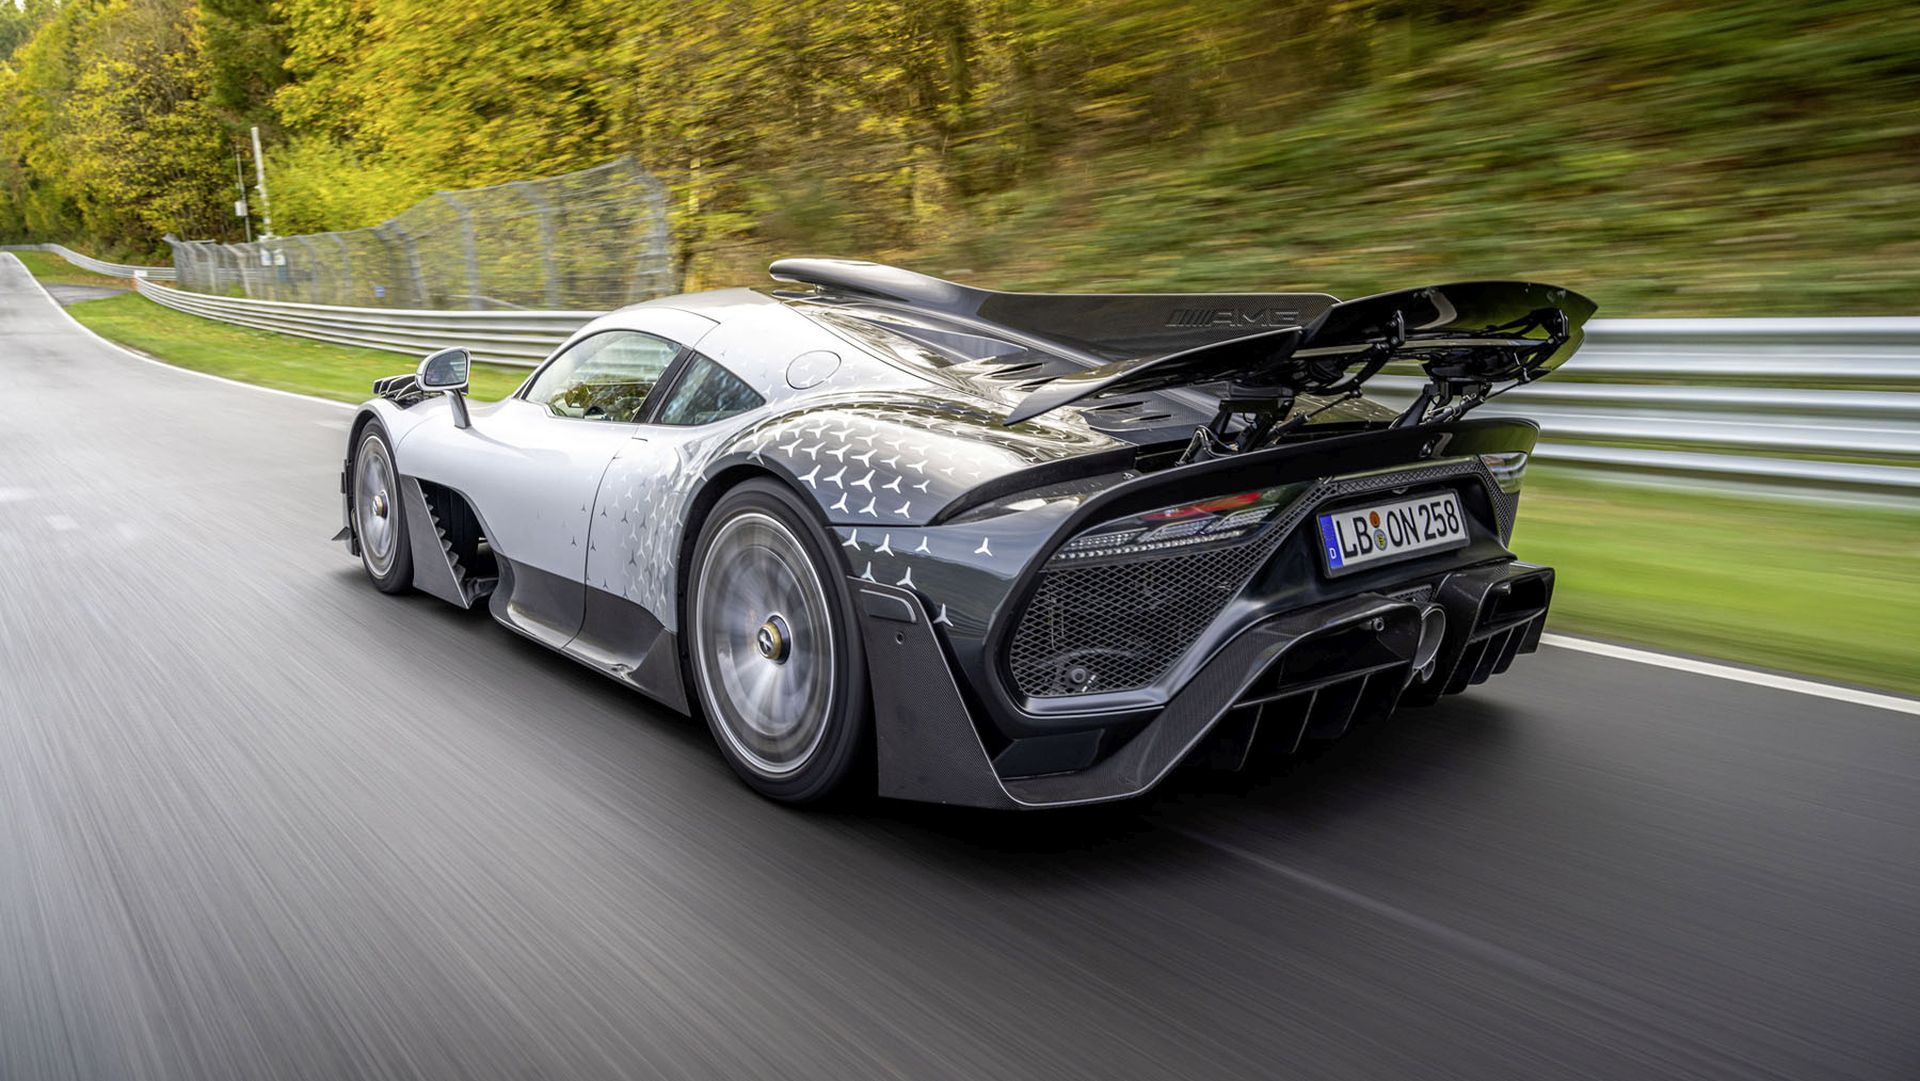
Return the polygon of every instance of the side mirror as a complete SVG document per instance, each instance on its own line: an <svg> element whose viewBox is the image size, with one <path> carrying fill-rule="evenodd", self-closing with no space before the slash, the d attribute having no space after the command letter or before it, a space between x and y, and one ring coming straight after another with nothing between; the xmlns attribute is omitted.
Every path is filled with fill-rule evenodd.
<svg viewBox="0 0 1920 1081"><path fill-rule="evenodd" d="M446 393L451 400L456 426L462 428L470 427L470 420L464 399L469 387L471 360L469 352L462 348L446 348L429 354L420 363L416 372L416 384L422 391Z"/></svg>

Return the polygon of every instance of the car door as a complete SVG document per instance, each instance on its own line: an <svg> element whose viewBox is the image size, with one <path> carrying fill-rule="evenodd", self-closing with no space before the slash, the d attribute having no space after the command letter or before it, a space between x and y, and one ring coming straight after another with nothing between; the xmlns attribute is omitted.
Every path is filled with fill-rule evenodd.
<svg viewBox="0 0 1920 1081"><path fill-rule="evenodd" d="M472 411L472 426L408 445L409 466L418 476L445 484L467 497L479 515L496 558L504 560L502 583L512 583L503 615L522 631L561 646L579 630L584 604L584 578L592 508L607 465L636 432L650 392L671 370L687 344L665 334L621 327L600 331L573 341L547 361L514 397Z"/></svg>
<svg viewBox="0 0 1920 1081"><path fill-rule="evenodd" d="M586 584L641 606L669 630L676 625L674 569L681 551L685 513L713 450L738 427L732 421L766 404L763 396L722 365L694 349L677 366L671 382L655 392L656 403L617 454L603 476L592 522Z"/></svg>
<svg viewBox="0 0 1920 1081"><path fill-rule="evenodd" d="M602 477L589 528L584 622L569 651L671 704L682 704L676 651L660 632L678 630L677 563L685 542L686 514L703 479L703 465L766 401L741 378L695 349L682 356L668 380L655 390L643 422L621 446Z"/></svg>

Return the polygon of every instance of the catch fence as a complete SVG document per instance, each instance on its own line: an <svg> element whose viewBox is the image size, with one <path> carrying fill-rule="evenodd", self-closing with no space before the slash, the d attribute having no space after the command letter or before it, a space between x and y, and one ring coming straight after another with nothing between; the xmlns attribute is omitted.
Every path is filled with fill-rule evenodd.
<svg viewBox="0 0 1920 1081"><path fill-rule="evenodd" d="M674 291L664 185L628 157L569 174L466 190L439 192L380 225L357 230L282 237L237 244L169 239L181 289L213 296L296 303L405 310L604 310Z"/></svg>

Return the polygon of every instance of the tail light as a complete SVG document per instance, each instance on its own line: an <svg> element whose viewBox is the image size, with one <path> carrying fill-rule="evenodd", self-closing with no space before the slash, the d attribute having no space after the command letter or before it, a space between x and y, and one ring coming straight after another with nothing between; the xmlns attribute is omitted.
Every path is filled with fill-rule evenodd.
<svg viewBox="0 0 1920 1081"><path fill-rule="evenodd" d="M1480 461L1487 468L1502 491L1508 495L1520 493L1529 456L1526 452L1508 452L1480 454Z"/></svg>
<svg viewBox="0 0 1920 1081"><path fill-rule="evenodd" d="M1093 560L1158 551L1233 544L1252 537L1309 486L1302 482L1171 506L1098 524L1069 539L1052 558L1053 562Z"/></svg>

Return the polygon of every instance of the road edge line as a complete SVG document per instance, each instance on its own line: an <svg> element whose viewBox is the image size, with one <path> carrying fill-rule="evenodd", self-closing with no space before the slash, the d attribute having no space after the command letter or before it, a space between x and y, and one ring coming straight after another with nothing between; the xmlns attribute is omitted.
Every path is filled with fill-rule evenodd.
<svg viewBox="0 0 1920 1081"><path fill-rule="evenodd" d="M1920 700L1795 677L1565 635L1549 633L1540 637L1543 644L1606 657L1720 679L1911 715L1920 716Z"/></svg>
<svg viewBox="0 0 1920 1081"><path fill-rule="evenodd" d="M131 359L178 373L214 381L240 388L346 409L357 409L356 404L255 384L189 368L144 355L104 337L76 319L53 296L50 292L12 252L0 252L17 264L58 313L77 329L98 342Z"/></svg>

